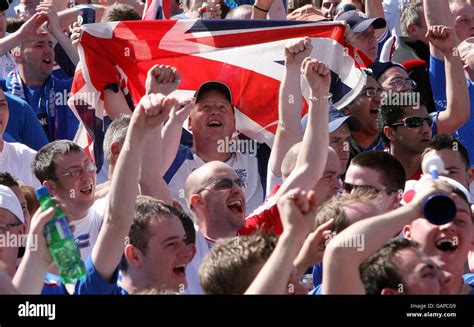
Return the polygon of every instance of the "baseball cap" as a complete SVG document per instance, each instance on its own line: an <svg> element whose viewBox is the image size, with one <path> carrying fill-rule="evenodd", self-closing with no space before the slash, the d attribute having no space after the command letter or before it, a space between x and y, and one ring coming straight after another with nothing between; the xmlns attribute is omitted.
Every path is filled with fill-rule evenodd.
<svg viewBox="0 0 474 327"><path fill-rule="evenodd" d="M25 220L23 215L23 211L21 207L21 205L17 197L14 193L9 187L2 185L0 185L0 208L3 208L8 210L14 215L23 223L25 223Z"/></svg>
<svg viewBox="0 0 474 327"><path fill-rule="evenodd" d="M0 11L3 11L8 10L9 6L9 4L8 0L0 0Z"/></svg>
<svg viewBox="0 0 474 327"><path fill-rule="evenodd" d="M343 114L342 112L334 107L330 107L329 110L329 123L328 127L329 133L332 133L336 131L343 123L347 122L348 126L351 131L356 131L360 130L361 126L359 119L353 116L348 115L348 116Z"/></svg>
<svg viewBox="0 0 474 327"><path fill-rule="evenodd" d="M361 126L359 119L353 116L348 116L343 114L342 112L331 105L329 108L328 125L328 130L329 134L335 132L343 123L347 122L348 126L351 131L356 131L360 130ZM304 131L307 125L308 115L305 115L301 122Z"/></svg>
<svg viewBox="0 0 474 327"><path fill-rule="evenodd" d="M217 81L210 81L203 83L199 88L194 95L195 98L197 103L206 91L212 90L216 90L223 94L229 101L232 106L233 106L232 99L232 94L230 89L225 83Z"/></svg>
<svg viewBox="0 0 474 327"><path fill-rule="evenodd" d="M374 18L370 18L365 14L356 10L351 10L346 12L338 17L337 16L336 21L345 21L351 28L352 32L357 33L363 32L372 26L376 29L384 28L386 25L385 19L378 17Z"/></svg>
<svg viewBox="0 0 474 327"><path fill-rule="evenodd" d="M375 61L373 65L369 67L372 71L372 77L374 77L374 79L378 80L383 73L390 68L394 67L398 67L404 70L405 70L404 66L398 63L394 62L383 62Z"/></svg>
<svg viewBox="0 0 474 327"><path fill-rule="evenodd" d="M357 10L357 8L355 5L347 3L339 3L336 7L334 11L334 15L336 16L352 10Z"/></svg>

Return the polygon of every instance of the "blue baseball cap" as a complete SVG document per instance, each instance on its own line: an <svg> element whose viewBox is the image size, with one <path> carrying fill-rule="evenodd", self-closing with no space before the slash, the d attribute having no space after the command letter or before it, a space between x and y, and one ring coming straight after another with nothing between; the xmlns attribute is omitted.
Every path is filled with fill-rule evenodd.
<svg viewBox="0 0 474 327"><path fill-rule="evenodd" d="M328 130L329 134L335 132L343 123L347 122L350 131L356 131L360 130L361 126L359 119L353 116L348 116L344 115L341 111L330 105L329 111L328 122L329 122L328 126ZM308 115L305 115L301 122L304 131L307 125Z"/></svg>

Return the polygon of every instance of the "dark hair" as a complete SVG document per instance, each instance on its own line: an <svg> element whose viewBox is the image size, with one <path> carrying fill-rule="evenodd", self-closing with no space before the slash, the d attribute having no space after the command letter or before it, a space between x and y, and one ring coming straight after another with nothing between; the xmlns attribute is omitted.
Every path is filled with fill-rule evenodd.
<svg viewBox="0 0 474 327"><path fill-rule="evenodd" d="M17 31L25 22L19 18L13 17L7 17L7 25L6 32L11 33L13 33Z"/></svg>
<svg viewBox="0 0 474 327"><path fill-rule="evenodd" d="M406 174L403 166L398 159L389 153L382 151L366 151L355 156L352 160L350 164L375 170L380 174L380 181L386 188L398 190L401 189L403 190L405 186Z"/></svg>
<svg viewBox="0 0 474 327"><path fill-rule="evenodd" d="M407 107L398 105L382 105L379 118L380 118L380 123L379 128L381 137L384 145L386 146L390 146L390 141L383 131L383 127L387 126L391 127L395 123L399 122L405 115L405 111ZM391 128L396 128L395 126Z"/></svg>
<svg viewBox="0 0 474 327"><path fill-rule="evenodd" d="M47 144L40 149L37 153L34 161L32 165L33 169L35 175L41 183L47 180L57 180L55 169L56 169L55 158L59 155L63 155L72 152L83 152L83 149L78 145L71 141L67 140L58 140Z"/></svg>
<svg viewBox="0 0 474 327"><path fill-rule="evenodd" d="M19 187L19 185L18 181L13 178L11 174L7 172L2 172L4 173L0 173L0 184L6 186L10 188L13 187Z"/></svg>
<svg viewBox="0 0 474 327"><path fill-rule="evenodd" d="M454 151L455 147L457 149L455 151L459 152L467 170L470 168L470 161L469 154L465 146L460 140L453 136L449 134L439 134L432 138L428 147L424 150L423 156L428 152L434 150L436 151L445 149Z"/></svg>
<svg viewBox="0 0 474 327"><path fill-rule="evenodd" d="M146 254L148 250L148 243L150 238L149 225L151 219L156 219L157 216L168 218L178 218L182 223L185 215L187 217L183 212L156 199L149 196L138 196L135 205L135 214L128 236L128 244L134 245L137 248L144 254ZM128 268L128 263L124 255L122 258L120 265L120 269L124 272L126 272ZM185 228L183 223L183 227L186 231L186 237L190 236L189 230ZM194 243L195 241L195 233L194 235ZM188 243L191 240L187 240Z"/></svg>
<svg viewBox="0 0 474 327"><path fill-rule="evenodd" d="M386 125L392 128L396 128L398 126L392 126L393 124L398 122L405 117L406 113L406 109L412 108L411 106L397 105L382 105L379 118L379 129L382 140L385 146L390 146L390 141L384 133L383 129ZM425 105L422 99L420 97L420 107ZM394 96L395 92L392 92L392 96ZM400 97L404 97L401 94Z"/></svg>
<svg viewBox="0 0 474 327"><path fill-rule="evenodd" d="M403 284L403 279L400 272L400 268L395 265L392 260L394 256L398 251L409 248L418 248L418 243L404 238L394 238L387 243L384 247L370 257L360 265L359 269L361 280L365 288L366 294L375 295L380 295L384 288L390 288L396 290Z"/></svg>
<svg viewBox="0 0 474 327"><path fill-rule="evenodd" d="M140 15L136 12L132 6L122 3L115 3L109 7L105 10L101 20L101 22L127 21L134 20L141 20Z"/></svg>

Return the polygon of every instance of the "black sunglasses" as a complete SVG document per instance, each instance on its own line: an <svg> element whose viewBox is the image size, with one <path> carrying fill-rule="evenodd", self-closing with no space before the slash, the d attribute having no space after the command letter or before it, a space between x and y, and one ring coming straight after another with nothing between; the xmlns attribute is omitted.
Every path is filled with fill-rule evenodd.
<svg viewBox="0 0 474 327"><path fill-rule="evenodd" d="M352 193L352 191L361 190L365 190L377 193L384 192L385 192L389 195L393 193L399 191L395 189L390 189L386 188L382 189L378 189L377 187L369 185L357 185L346 182L343 182L342 186L342 190L346 193Z"/></svg>
<svg viewBox="0 0 474 327"><path fill-rule="evenodd" d="M246 188L247 184L245 180L240 178L235 179L227 178L221 178L223 179L218 179L214 181L213 181L198 191L197 190L196 194L202 192L203 190L207 190L208 186L212 186L212 189L219 191L229 189L231 189L234 183L239 187L243 189Z"/></svg>
<svg viewBox="0 0 474 327"><path fill-rule="evenodd" d="M407 117L402 120L402 121L392 124L391 126L403 125L404 127L411 128L420 128L423 124L426 121L429 127L432 127L434 122L432 117L430 116L422 117L414 116L410 116L412 117Z"/></svg>

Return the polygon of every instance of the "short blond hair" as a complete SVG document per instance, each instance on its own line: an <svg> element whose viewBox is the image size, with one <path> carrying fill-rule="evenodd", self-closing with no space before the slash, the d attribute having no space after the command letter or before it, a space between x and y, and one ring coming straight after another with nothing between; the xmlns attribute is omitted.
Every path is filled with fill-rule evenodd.
<svg viewBox="0 0 474 327"><path fill-rule="evenodd" d="M268 259L276 246L277 240L275 236L258 232L251 236L246 236L220 239L213 248L211 252L206 256L201 265L199 271L200 284L206 294L244 294L259 272L258 265L263 265Z"/></svg>
<svg viewBox="0 0 474 327"><path fill-rule="evenodd" d="M355 204L366 204L378 207L381 201L377 192L369 189L365 190L363 189L359 189L349 194L343 194L337 197L334 197L323 203L321 207L318 210L315 223L315 229L331 219L334 219L331 229L334 232L339 233L349 226L350 222L345 211L345 207Z"/></svg>

